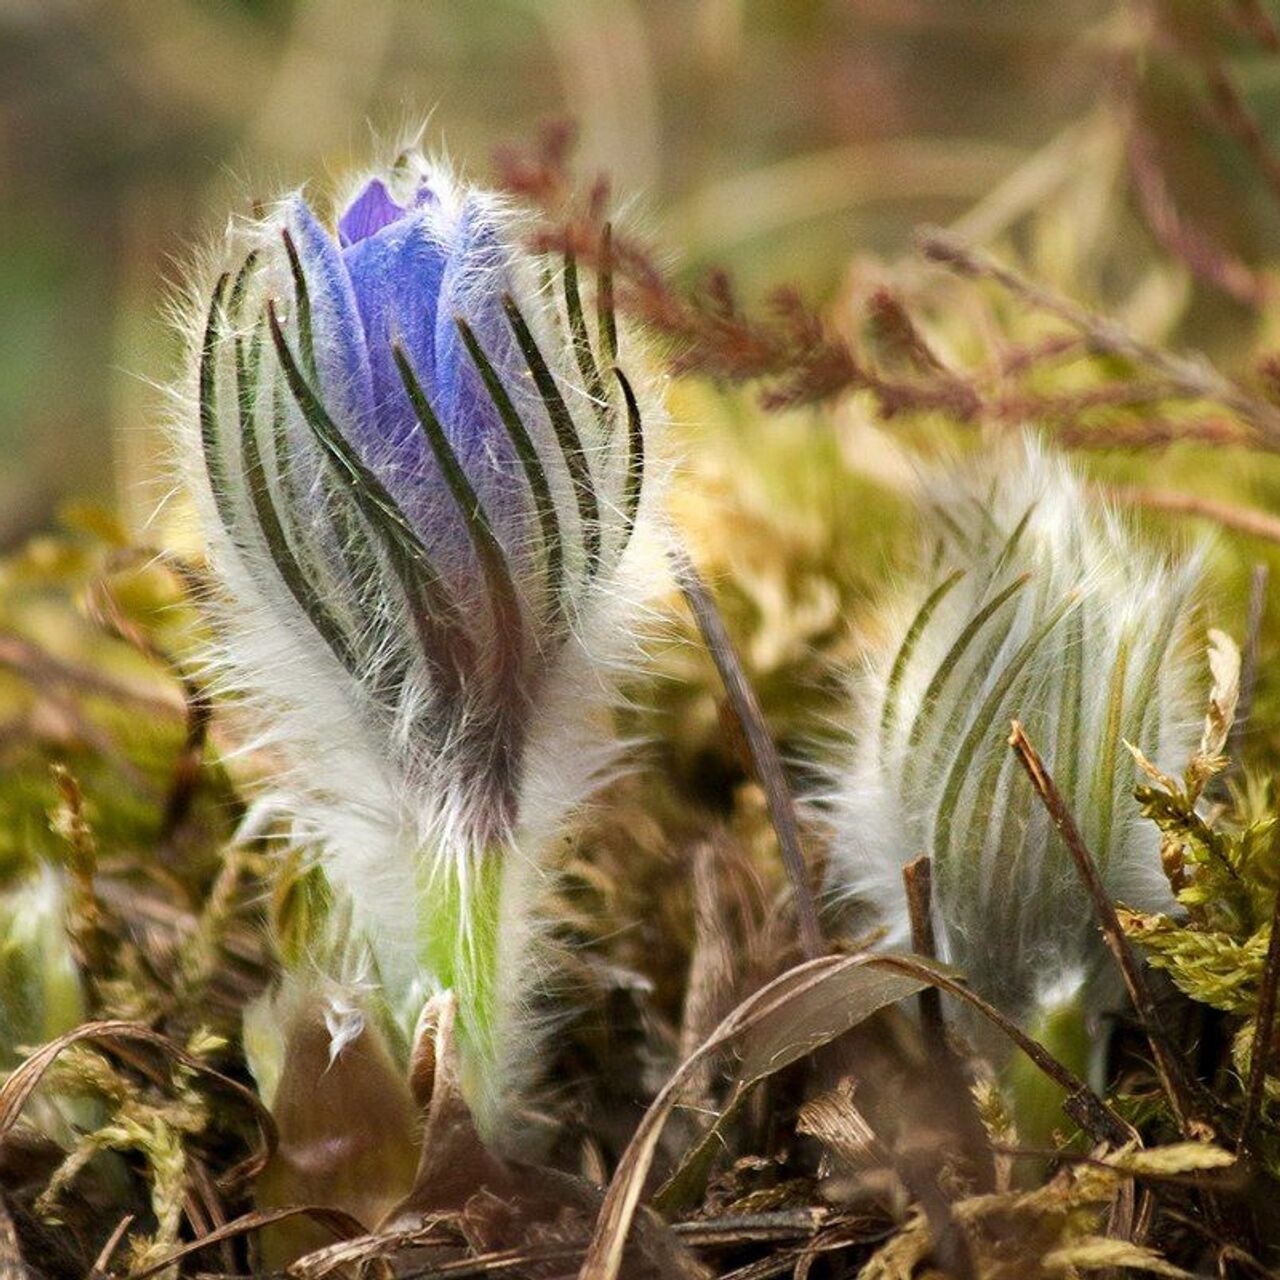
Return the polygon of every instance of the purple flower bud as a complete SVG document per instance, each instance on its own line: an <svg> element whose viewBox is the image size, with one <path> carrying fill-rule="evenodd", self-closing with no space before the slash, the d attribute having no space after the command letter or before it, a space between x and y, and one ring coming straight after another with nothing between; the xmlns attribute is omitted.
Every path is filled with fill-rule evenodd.
<svg viewBox="0 0 1280 1280"><path fill-rule="evenodd" d="M383 971L465 988L476 943L468 905L481 892L495 912L510 911L512 865L533 866L570 808L592 787L610 753L598 726L613 683L609 673L633 650L638 603L659 579L649 428L627 376L613 366L617 348L605 239L596 341L583 311L575 263L537 261L521 248L518 216L498 197L459 185L449 173L412 155L356 192L330 232L300 195L233 240L238 259L212 288L194 358L201 467L192 471L220 584L218 664L289 769L276 785L302 836L324 848L332 877L351 892L359 919L379 936ZM459 991L460 1023L477 1037L481 1016ZM497 1000L492 985L475 1000Z"/></svg>

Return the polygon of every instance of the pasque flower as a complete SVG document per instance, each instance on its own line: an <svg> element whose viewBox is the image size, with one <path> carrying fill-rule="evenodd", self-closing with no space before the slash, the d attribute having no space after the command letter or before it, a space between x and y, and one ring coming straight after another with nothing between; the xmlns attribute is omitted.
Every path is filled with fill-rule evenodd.
<svg viewBox="0 0 1280 1280"><path fill-rule="evenodd" d="M1153 908L1171 902L1154 833L1140 818L1132 793L1137 780L1126 740L1158 760L1179 763L1195 743L1197 694L1189 663L1190 613L1197 573L1194 557L1175 563L1158 560L1119 517L1089 495L1070 467L1029 440L974 467L939 471L924 483L927 566L861 680L848 753L836 774L833 799L836 827L833 890L869 909L893 946L910 940L902 868L920 852L932 856L936 923L945 954L989 1001L1042 1030L1065 1009L1083 1018L1116 997L1112 963L1070 856L1045 815L1007 744L1010 719L1018 717L1041 752L1116 899Z"/></svg>
<svg viewBox="0 0 1280 1280"><path fill-rule="evenodd" d="M653 460L656 414L621 365L635 366L632 347L618 353L607 236L602 244L595 324L586 316L576 263L533 257L521 248L521 219L502 199L461 184L449 171L412 153L357 188L330 231L300 194L229 235L230 265L200 302L183 447L215 570L216 669L282 767L271 787L301 843L316 848L370 940L382 980L398 992L455 989L467 1086L482 1125L500 1115L518 1064L528 1061L521 1017L536 968L534 897L562 822L606 771L613 754L606 722L617 670L637 655L637 613L661 575Z"/></svg>

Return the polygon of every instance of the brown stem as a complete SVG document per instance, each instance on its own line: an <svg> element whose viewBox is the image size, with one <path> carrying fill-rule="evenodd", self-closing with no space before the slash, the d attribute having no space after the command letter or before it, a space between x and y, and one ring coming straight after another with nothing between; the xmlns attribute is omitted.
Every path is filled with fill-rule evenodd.
<svg viewBox="0 0 1280 1280"><path fill-rule="evenodd" d="M1148 344L1111 319L1104 317L1008 268L986 252L972 248L946 232L931 230L923 232L919 243L924 256L966 278L990 279L1034 308L1056 316L1085 337L1092 350L1143 365L1165 377L1179 393L1190 398L1213 401L1230 409L1254 429L1267 448L1280 449L1280 412L1219 371L1201 354L1179 355Z"/></svg>
<svg viewBox="0 0 1280 1280"><path fill-rule="evenodd" d="M931 959L938 957L932 919L932 891L931 858L922 853L904 868L903 875L911 932L912 948L916 953ZM932 1058L936 1063L950 1056L947 1048L945 1023L940 994L936 987L927 986L919 994L922 1030Z"/></svg>
<svg viewBox="0 0 1280 1280"><path fill-rule="evenodd" d="M1157 490L1123 486L1115 486L1104 489L1106 496L1126 506L1139 507L1205 518L1241 533L1280 544L1280 518L1263 511L1193 494L1169 490Z"/></svg>
<svg viewBox="0 0 1280 1280"><path fill-rule="evenodd" d="M949 1099L946 1112L961 1150L976 1177L980 1194L995 1191L996 1169L990 1142L961 1063L949 1041L939 988L929 985L918 996L923 1034L932 1064ZM931 858L922 853L903 869L913 951L929 959L936 959L937 952L932 920L932 891Z"/></svg>
<svg viewBox="0 0 1280 1280"><path fill-rule="evenodd" d="M1198 1137L1192 1087L1167 1036L1144 972L1127 943L1113 902L1073 818L1045 765L1018 720L1013 720L1008 741L1068 849L1090 897L1106 941L1122 974L1125 985L1152 1048L1156 1070L1180 1129L1189 1138Z"/></svg>
<svg viewBox="0 0 1280 1280"><path fill-rule="evenodd" d="M1259 1115L1264 1091L1277 1003L1277 990L1280 985L1280 893L1277 893L1272 913L1269 943L1260 988L1244 1114L1237 1141L1237 1152L1241 1151L1248 1145L1251 1131Z"/></svg>
<svg viewBox="0 0 1280 1280"><path fill-rule="evenodd" d="M791 881L803 952L807 960L820 956L824 949L815 901L802 848L795 806L776 746L766 726L759 702L710 592L684 548L677 545L670 553L676 580L696 620L744 734L759 781L763 788L785 868Z"/></svg>

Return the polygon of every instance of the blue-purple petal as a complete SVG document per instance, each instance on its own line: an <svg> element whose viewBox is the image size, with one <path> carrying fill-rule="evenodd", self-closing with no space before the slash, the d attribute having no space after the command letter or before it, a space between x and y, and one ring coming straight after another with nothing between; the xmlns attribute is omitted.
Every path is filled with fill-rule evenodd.
<svg viewBox="0 0 1280 1280"><path fill-rule="evenodd" d="M367 433L374 420L374 393L365 334L352 285L338 247L301 197L294 199L288 211L288 226L298 252L310 300L314 348L320 393L339 427L355 438Z"/></svg>
<svg viewBox="0 0 1280 1280"><path fill-rule="evenodd" d="M339 243L345 249L373 235L403 216L406 210L393 199L381 179L375 178L366 185L340 218L338 222Z"/></svg>
<svg viewBox="0 0 1280 1280"><path fill-rule="evenodd" d="M513 448L497 411L459 335L455 319L460 316L468 322L518 408L528 412L528 374L503 312L502 297L511 287L509 254L474 202L468 202L459 213L441 286L435 330L435 403L444 428L495 519L503 520L523 505Z"/></svg>
<svg viewBox="0 0 1280 1280"><path fill-rule="evenodd" d="M415 518L427 519L436 479L433 461L416 416L405 392L393 355L393 343L400 343L429 399L435 403L435 352L436 306L445 269L445 252L434 234L427 213L411 213L345 250L344 256L365 333L373 384L374 420L368 450L376 456L393 491Z"/></svg>

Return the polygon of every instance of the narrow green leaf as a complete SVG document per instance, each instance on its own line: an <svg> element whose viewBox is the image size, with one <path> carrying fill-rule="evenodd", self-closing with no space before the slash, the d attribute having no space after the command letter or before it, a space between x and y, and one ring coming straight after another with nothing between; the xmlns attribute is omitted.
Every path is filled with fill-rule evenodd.
<svg viewBox="0 0 1280 1280"><path fill-rule="evenodd" d="M495 626L499 634L517 648L521 624L519 601L505 553L494 532L490 521L401 346L393 344L393 357L406 392L456 505L464 521L482 568L491 597Z"/></svg>
<svg viewBox="0 0 1280 1280"><path fill-rule="evenodd" d="M963 571L955 570L933 590L918 610L906 633L895 657L887 683L880 730L882 744L886 744L897 710L896 696L906 670L920 638L937 608L963 576Z"/></svg>
<svg viewBox="0 0 1280 1280"><path fill-rule="evenodd" d="M1002 547L992 566L988 581L994 581L998 578L1015 553L1019 545L1037 504L1033 502L1027 507Z"/></svg>
<svg viewBox="0 0 1280 1280"><path fill-rule="evenodd" d="M986 624L1010 598L1023 588L1030 579L1030 574L1024 574L1012 581L970 619L942 661L927 687L908 739L909 750L913 751L918 746L933 715L937 709L946 686L957 665Z"/></svg>
<svg viewBox="0 0 1280 1280"><path fill-rule="evenodd" d="M547 596L553 615L563 611L563 547L558 518L547 475L535 446L504 386L471 328L463 318L457 316L455 323L472 360L515 448L525 472L541 527L542 538L547 557Z"/></svg>
<svg viewBox="0 0 1280 1280"><path fill-rule="evenodd" d="M1153 752L1160 746L1158 732L1149 737L1153 709L1157 726L1159 721L1159 678L1161 669L1172 645L1174 631L1186 601L1186 591L1178 591L1173 598L1162 606L1164 613L1159 630L1148 642L1147 655L1136 681L1123 735L1140 747L1150 746Z"/></svg>
<svg viewBox="0 0 1280 1280"><path fill-rule="evenodd" d="M515 301L508 295L502 299L505 313L545 407L570 474L576 498L582 533L588 579L593 577L598 568L600 551L600 524L599 505L588 461L571 414L537 343Z"/></svg>
<svg viewBox="0 0 1280 1280"><path fill-rule="evenodd" d="M1012 686L1038 648L1077 601L1079 595L1072 590L1019 647L1001 672L975 716L959 745L942 791L935 824L934 847L935 864L940 874L946 871L951 842L951 829L961 791L974 761L979 743L991 732L993 724Z"/></svg>
<svg viewBox="0 0 1280 1280"><path fill-rule="evenodd" d="M296 245L290 232L286 227L281 233L294 286L297 322L303 363L307 377L318 385L318 376L315 356L312 312L308 286Z"/></svg>
<svg viewBox="0 0 1280 1280"><path fill-rule="evenodd" d="M624 524L624 531L620 546L619 556L624 551L633 531L641 498L646 459L642 415L633 388L623 372L615 366L613 372L622 392L627 411L628 427L627 438L628 448L622 509Z"/></svg>
<svg viewBox="0 0 1280 1280"><path fill-rule="evenodd" d="M606 222L601 232L598 278L598 337L603 363L612 364L617 360L618 345L616 323L613 268L613 244L611 223Z"/></svg>
<svg viewBox="0 0 1280 1280"><path fill-rule="evenodd" d="M229 487L228 475L222 448L217 392L217 361L223 338L224 302L230 279L229 272L220 276L215 285L203 335L198 378L199 420L203 453L215 505L222 523L228 534L235 540L236 518Z"/></svg>
<svg viewBox="0 0 1280 1280"><path fill-rule="evenodd" d="M592 348L581 300L576 259L572 253L565 254L563 275L565 303L568 316L574 354L587 391L602 422L607 422L608 413L603 382Z"/></svg>
<svg viewBox="0 0 1280 1280"><path fill-rule="evenodd" d="M1096 825L1096 834L1093 851L1100 871L1105 872L1109 857L1114 815L1116 767L1122 734L1130 640L1126 634L1118 646L1108 685L1107 710L1103 740L1098 746L1098 757L1093 783L1093 807Z"/></svg>

